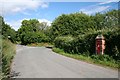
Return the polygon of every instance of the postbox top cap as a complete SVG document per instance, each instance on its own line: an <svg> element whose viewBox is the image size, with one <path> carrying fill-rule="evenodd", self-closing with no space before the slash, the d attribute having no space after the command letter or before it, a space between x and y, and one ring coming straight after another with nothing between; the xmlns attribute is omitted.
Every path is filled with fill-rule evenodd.
<svg viewBox="0 0 120 80"><path fill-rule="evenodd" d="M104 35L99 35L95 38L98 39L106 39L102 36Z"/></svg>

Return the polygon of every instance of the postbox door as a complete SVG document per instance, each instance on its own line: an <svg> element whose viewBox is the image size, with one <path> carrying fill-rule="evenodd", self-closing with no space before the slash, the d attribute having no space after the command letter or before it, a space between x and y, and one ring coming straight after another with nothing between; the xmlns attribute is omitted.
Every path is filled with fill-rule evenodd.
<svg viewBox="0 0 120 80"><path fill-rule="evenodd" d="M101 48L101 42L98 40L96 43L96 49L98 54L100 54Z"/></svg>

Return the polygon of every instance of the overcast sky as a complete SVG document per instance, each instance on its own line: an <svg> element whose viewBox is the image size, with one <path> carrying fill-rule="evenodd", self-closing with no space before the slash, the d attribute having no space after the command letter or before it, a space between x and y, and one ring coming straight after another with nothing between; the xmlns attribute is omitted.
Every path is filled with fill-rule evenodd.
<svg viewBox="0 0 120 80"><path fill-rule="evenodd" d="M62 14L66 14L78 12L82 12L81 11L89 15L94 14L97 12L102 12L100 13L113 9L118 9L118 0L101 0L101 2L98 2L98 0L91 0L93 1L87 0L68 0L64 1L60 2L60 0L50 0L45 2L40 0L2 0L0 3L0 15L4 16L4 19L6 23L10 25L16 30L20 27L21 23L22 20L27 19L37 19L41 22L47 22L49 26L53 20L57 17Z"/></svg>

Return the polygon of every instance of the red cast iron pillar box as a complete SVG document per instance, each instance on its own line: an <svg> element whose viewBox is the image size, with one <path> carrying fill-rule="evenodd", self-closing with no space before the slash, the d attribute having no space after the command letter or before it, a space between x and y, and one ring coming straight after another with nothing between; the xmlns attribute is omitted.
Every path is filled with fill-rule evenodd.
<svg viewBox="0 0 120 80"><path fill-rule="evenodd" d="M103 55L104 54L105 44L105 39L102 35L98 35L96 38L96 54L102 54Z"/></svg>

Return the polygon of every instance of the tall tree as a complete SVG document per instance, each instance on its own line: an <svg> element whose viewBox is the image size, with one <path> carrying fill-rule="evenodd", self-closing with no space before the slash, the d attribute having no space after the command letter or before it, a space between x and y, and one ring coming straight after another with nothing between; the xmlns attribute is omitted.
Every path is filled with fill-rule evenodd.
<svg viewBox="0 0 120 80"><path fill-rule="evenodd" d="M11 40L13 42L17 41L16 40L16 31L9 25L5 23L3 17L0 17L1 19L1 24L2 22L1 29L1 33L3 36L3 38L7 38Z"/></svg>
<svg viewBox="0 0 120 80"><path fill-rule="evenodd" d="M18 34L17 34L19 38L17 39L20 39L21 43L26 45L27 44L38 42L42 42L43 40L43 42L47 41L46 36L44 33L44 31L47 26L47 24L45 22L41 23L39 23L39 21L35 19L32 19L28 20L23 20L22 23L21 27L18 29Z"/></svg>
<svg viewBox="0 0 120 80"><path fill-rule="evenodd" d="M72 14L64 14L55 19L52 24L53 35L59 36L60 35L71 35L76 36L80 34L83 34L89 30L86 29L90 28L94 28L94 24L90 16L87 15L83 13L74 13Z"/></svg>

